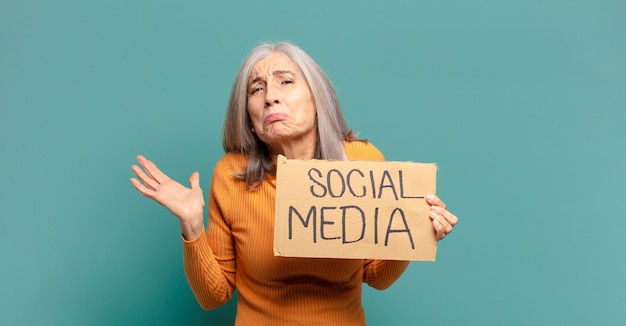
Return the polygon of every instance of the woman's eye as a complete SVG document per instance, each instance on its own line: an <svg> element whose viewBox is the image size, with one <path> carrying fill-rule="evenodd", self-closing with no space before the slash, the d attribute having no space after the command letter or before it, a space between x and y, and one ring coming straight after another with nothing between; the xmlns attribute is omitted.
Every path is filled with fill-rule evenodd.
<svg viewBox="0 0 626 326"><path fill-rule="evenodd" d="M293 82L293 80L285 80L284 79L283 84L292 84Z"/></svg>
<svg viewBox="0 0 626 326"><path fill-rule="evenodd" d="M250 94L252 95L258 92L263 90L263 87L259 86L257 87L255 87L251 89Z"/></svg>

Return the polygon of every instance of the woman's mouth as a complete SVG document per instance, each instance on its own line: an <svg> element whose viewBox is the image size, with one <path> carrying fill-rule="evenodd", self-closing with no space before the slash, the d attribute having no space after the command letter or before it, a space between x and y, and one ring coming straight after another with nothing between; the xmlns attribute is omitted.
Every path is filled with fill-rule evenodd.
<svg viewBox="0 0 626 326"><path fill-rule="evenodd" d="M275 113L267 116L264 120L265 125L266 124L269 124L274 122L283 120L287 118L287 115L282 113Z"/></svg>

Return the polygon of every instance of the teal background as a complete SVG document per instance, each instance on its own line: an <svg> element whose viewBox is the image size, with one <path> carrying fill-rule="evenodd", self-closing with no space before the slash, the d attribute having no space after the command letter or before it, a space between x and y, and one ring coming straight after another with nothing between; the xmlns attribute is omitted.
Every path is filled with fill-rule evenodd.
<svg viewBox="0 0 626 326"><path fill-rule="evenodd" d="M383 292L365 288L364 303L370 325L626 325L626 215L626 127L626 1L308 1L242 2L178 1L18 1L2 0L0 6L0 325L230 325L235 315L235 301L208 313L198 307L184 277L178 223L165 209L138 194L128 181L135 155L144 153L175 179L185 183L193 170L201 171L201 184L207 190L213 166L222 154L220 138L225 107L234 75L245 55L260 41L292 40L316 58L335 83L350 126L379 147L389 160L438 162L438 193L461 219L454 232L439 245L437 263L414 262L396 284Z"/></svg>

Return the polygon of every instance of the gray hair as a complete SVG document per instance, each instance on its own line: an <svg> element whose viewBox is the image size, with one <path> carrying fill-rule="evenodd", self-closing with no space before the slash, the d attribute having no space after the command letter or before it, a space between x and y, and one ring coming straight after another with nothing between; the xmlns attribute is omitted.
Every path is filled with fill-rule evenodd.
<svg viewBox="0 0 626 326"><path fill-rule="evenodd" d="M243 62L237 74L233 84L225 118L222 143L225 152L237 152L248 156L248 163L244 172L235 174L238 178L245 179L248 186L253 188L259 185L267 173L274 173L275 167L266 145L252 130L252 124L247 110L248 88L247 82L253 67L260 60L278 52L286 55L290 58L309 85L316 109L317 119L317 139L315 153L315 159L334 160L347 160L343 147L343 140L353 140L357 138L349 128L343 116L338 98L333 86L328 77L316 61L305 52L294 44L286 42L272 43L264 43L253 49Z"/></svg>

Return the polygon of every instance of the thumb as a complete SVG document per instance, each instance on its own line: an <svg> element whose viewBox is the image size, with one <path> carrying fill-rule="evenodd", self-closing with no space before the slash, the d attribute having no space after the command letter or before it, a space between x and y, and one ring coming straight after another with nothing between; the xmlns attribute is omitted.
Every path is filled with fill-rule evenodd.
<svg viewBox="0 0 626 326"><path fill-rule="evenodd" d="M199 184L200 182L200 175L198 171L192 173L189 179L189 183L192 189L201 187L200 186Z"/></svg>

